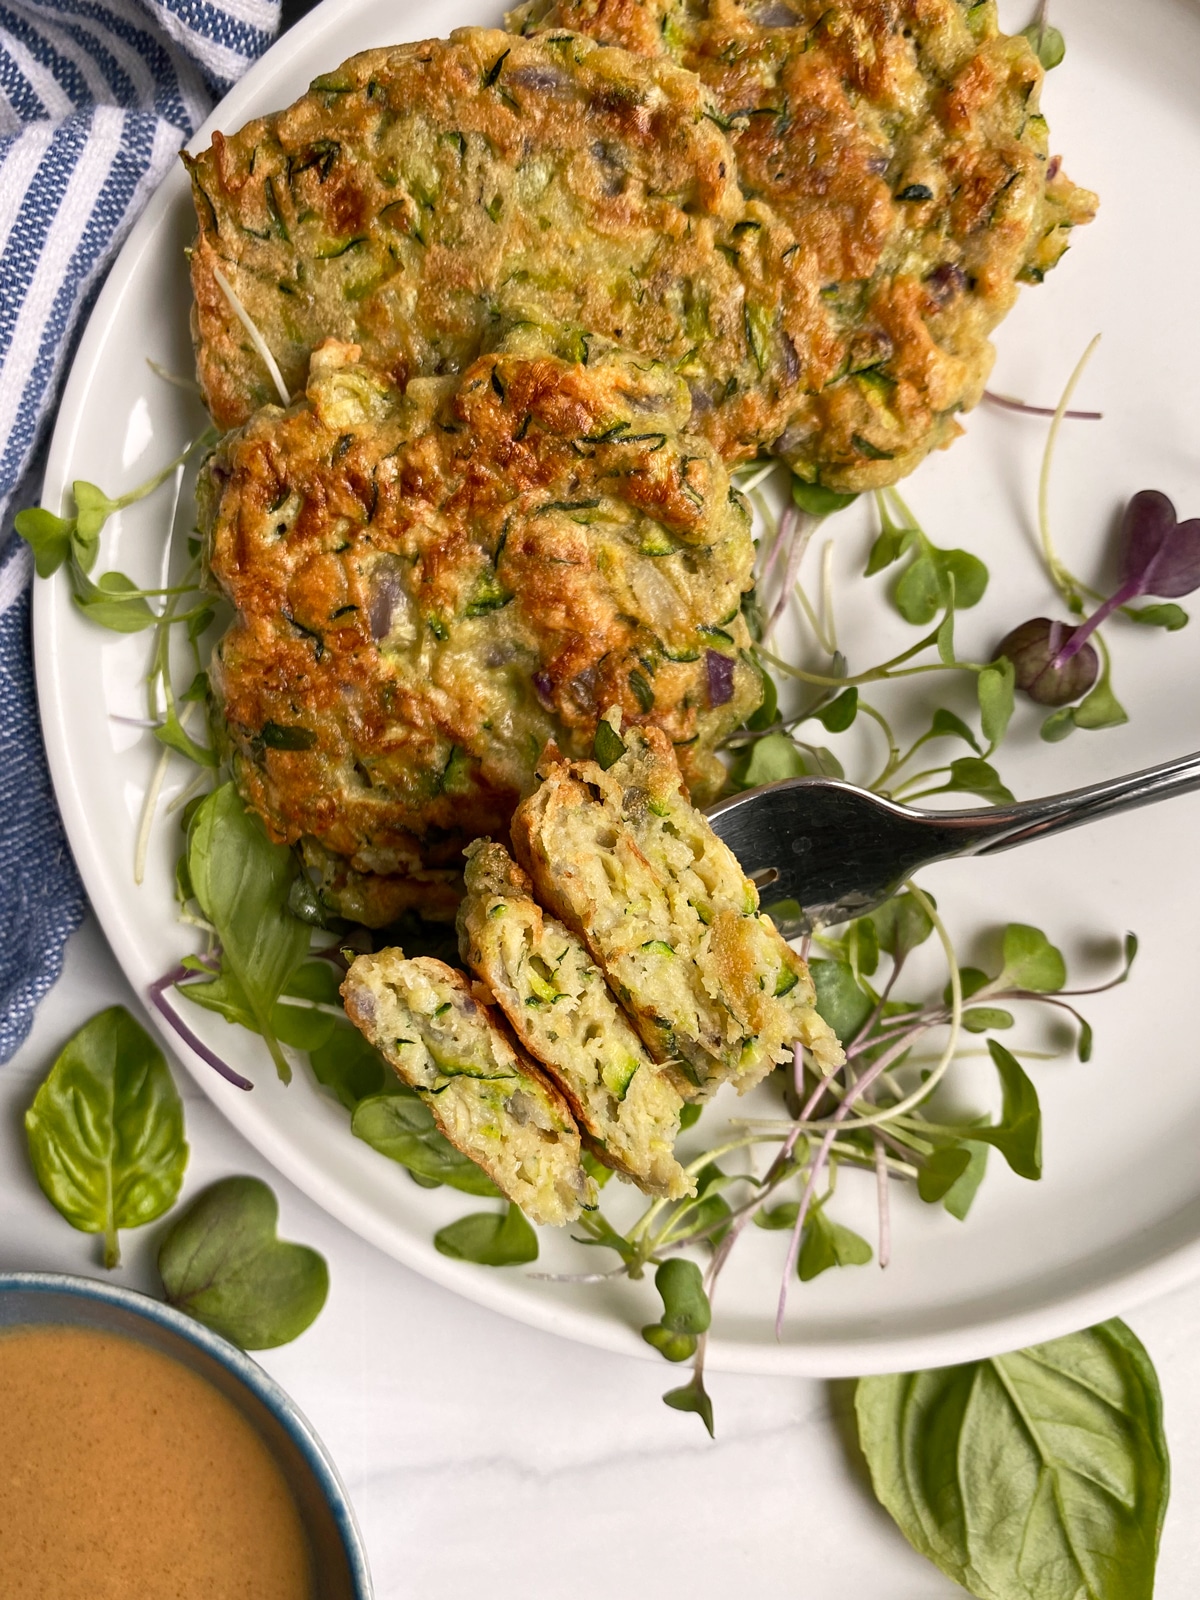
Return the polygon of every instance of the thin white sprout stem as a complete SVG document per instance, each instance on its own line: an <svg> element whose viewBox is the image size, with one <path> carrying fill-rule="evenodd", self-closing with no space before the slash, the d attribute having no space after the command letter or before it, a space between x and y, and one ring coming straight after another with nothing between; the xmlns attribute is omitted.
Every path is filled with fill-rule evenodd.
<svg viewBox="0 0 1200 1600"><path fill-rule="evenodd" d="M838 647L836 620L833 602L833 575L832 570L834 550L833 540L828 540L824 546L821 567L821 599L824 624L823 644L831 656L836 655Z"/></svg>
<svg viewBox="0 0 1200 1600"><path fill-rule="evenodd" d="M199 385L194 379L190 379L172 372L161 364L150 358L146 358L148 367L161 379L171 385L196 395L200 393Z"/></svg>
<svg viewBox="0 0 1200 1600"><path fill-rule="evenodd" d="M1039 530L1045 559L1055 583L1069 604L1076 585L1060 561L1055 551L1050 525L1049 498L1052 468L1059 432L1077 387L1102 337L1099 333L1087 347L1070 378L1056 410L1048 432L1039 482L1038 507Z"/></svg>
<svg viewBox="0 0 1200 1600"><path fill-rule="evenodd" d="M169 763L170 751L167 746L163 746L144 799L135 846L134 867L133 872L135 884L140 887L143 883L150 836L159 798Z"/></svg>
<svg viewBox="0 0 1200 1600"><path fill-rule="evenodd" d="M282 405L286 407L290 404L290 396L277 363L265 340L237 295L226 276L219 267L214 267L214 277L235 314L249 336L274 383Z"/></svg>
<svg viewBox="0 0 1200 1600"><path fill-rule="evenodd" d="M201 771L194 778L165 808L164 815L170 815L187 804L209 779L209 772Z"/></svg>
<svg viewBox="0 0 1200 1600"><path fill-rule="evenodd" d="M888 1186L888 1162L882 1137L877 1132L874 1136L876 1183L879 1220L879 1236L878 1259L881 1270L886 1269L890 1262L891 1242L890 1196Z"/></svg>
<svg viewBox="0 0 1200 1600"><path fill-rule="evenodd" d="M765 481L779 469L782 464L777 460L772 460L762 464L755 471L752 465L745 469L749 475L742 481L734 485L744 494L750 495Z"/></svg>

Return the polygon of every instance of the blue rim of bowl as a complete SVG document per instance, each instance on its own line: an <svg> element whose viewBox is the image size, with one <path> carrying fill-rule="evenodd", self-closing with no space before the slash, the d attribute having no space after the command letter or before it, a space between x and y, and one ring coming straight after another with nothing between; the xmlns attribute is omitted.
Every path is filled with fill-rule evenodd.
<svg viewBox="0 0 1200 1600"><path fill-rule="evenodd" d="M334 1515L357 1600L373 1600L374 1594L365 1549L346 1488L322 1441L290 1396L245 1352L185 1314L146 1295L124 1287L69 1274L26 1272L0 1272L0 1293L13 1290L62 1293L115 1305L177 1334L228 1368L272 1413L296 1444Z"/></svg>

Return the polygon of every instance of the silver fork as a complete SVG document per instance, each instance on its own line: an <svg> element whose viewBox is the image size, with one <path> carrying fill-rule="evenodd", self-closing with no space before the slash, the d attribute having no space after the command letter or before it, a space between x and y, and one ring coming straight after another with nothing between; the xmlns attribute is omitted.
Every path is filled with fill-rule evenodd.
<svg viewBox="0 0 1200 1600"><path fill-rule="evenodd" d="M844 782L821 778L790 779L731 797L706 813L715 832L734 852L748 876L758 885L764 908L772 913L788 938L863 915L885 901L917 868L954 857L994 853L1114 814L1200 789L1199 752L1134 774L1073 791L1021 804L954 812L934 812L906 807Z"/></svg>

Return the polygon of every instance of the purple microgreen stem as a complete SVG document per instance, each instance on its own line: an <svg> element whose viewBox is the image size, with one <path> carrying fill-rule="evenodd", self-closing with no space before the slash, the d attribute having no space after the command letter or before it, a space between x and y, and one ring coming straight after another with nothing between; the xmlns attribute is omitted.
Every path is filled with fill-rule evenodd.
<svg viewBox="0 0 1200 1600"><path fill-rule="evenodd" d="M148 990L148 997L152 1005L186 1044L224 1079L240 1089L250 1091L254 1085L239 1074L211 1050L182 1020L167 1000L166 991L179 985L189 974L187 969L180 966L157 980Z"/></svg>
<svg viewBox="0 0 1200 1600"><path fill-rule="evenodd" d="M884 1144L877 1130L873 1137L875 1156L876 1186L879 1224L878 1229L878 1261L881 1270L886 1269L890 1262L891 1240L890 1199L888 1185L888 1170Z"/></svg>
<svg viewBox="0 0 1200 1600"><path fill-rule="evenodd" d="M1055 409L1028 404L1011 397L988 390L983 395L984 400L1000 408L1025 415L1047 418L1053 418L1057 413ZM1104 413L1098 411L1066 410L1063 414L1064 420L1102 421Z"/></svg>

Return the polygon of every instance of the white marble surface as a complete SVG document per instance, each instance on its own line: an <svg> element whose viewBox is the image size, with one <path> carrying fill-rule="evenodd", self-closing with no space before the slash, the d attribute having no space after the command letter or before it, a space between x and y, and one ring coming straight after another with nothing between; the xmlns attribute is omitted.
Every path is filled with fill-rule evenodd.
<svg viewBox="0 0 1200 1600"><path fill-rule="evenodd" d="M281 1233L319 1248L331 1264L331 1292L324 1314L294 1345L261 1355L262 1364L291 1392L328 1444L350 1489L365 1536L380 1600L453 1600L484 1592L493 1600L552 1600L577 1591L710 1600L751 1592L809 1600L935 1600L962 1592L912 1553L870 1496L847 1440L850 1386L717 1375L711 1380L719 1437L711 1444L696 1418L668 1411L658 1397L673 1379L667 1365L639 1362L572 1345L477 1308L415 1276L332 1221L280 1177L221 1119L180 1068L192 1153L185 1196L225 1173L258 1173L272 1182L281 1200ZM0 1269L47 1269L102 1275L95 1240L70 1229L44 1200L28 1169L20 1116L62 1041L95 1010L132 997L93 922L72 939L63 979L42 1006L31 1039L0 1073ZM1193 1600L1200 1563L1200 1290L1199 1286L1131 1313L1130 1322L1149 1348L1162 1379L1175 1476L1156 1600ZM124 1237L123 1282L151 1290L159 1224Z"/></svg>

